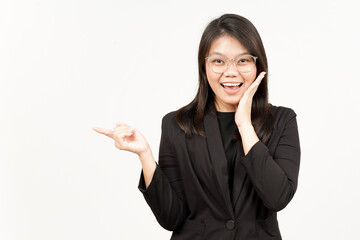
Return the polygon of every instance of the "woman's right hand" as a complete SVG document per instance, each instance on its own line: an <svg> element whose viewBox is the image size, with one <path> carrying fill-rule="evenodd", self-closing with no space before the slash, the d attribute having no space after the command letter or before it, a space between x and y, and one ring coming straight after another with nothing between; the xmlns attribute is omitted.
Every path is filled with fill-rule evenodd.
<svg viewBox="0 0 360 240"><path fill-rule="evenodd" d="M135 153L139 155L139 157L144 153L146 153L150 148L148 143L143 135L136 129L124 123L119 122L113 130L106 129L97 127L93 127L93 130L111 138L114 140L115 147L121 150L129 151Z"/></svg>

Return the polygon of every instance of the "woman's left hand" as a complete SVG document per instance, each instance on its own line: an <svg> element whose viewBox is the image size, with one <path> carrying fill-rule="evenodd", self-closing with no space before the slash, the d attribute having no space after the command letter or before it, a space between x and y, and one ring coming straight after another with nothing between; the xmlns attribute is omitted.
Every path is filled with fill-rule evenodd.
<svg viewBox="0 0 360 240"><path fill-rule="evenodd" d="M254 81L247 89L239 102L235 115L235 121L239 129L243 127L250 126L252 126L251 115L252 99L266 73L267 72L261 72L257 78Z"/></svg>

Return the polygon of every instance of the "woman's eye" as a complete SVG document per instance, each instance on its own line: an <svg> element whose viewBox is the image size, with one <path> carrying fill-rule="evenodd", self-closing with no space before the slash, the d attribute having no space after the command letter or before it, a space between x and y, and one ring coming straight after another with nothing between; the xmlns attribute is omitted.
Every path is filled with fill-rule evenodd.
<svg viewBox="0 0 360 240"><path fill-rule="evenodd" d="M239 60L238 58L237 64L248 64L253 62L254 61L252 57L250 56L245 56L241 57Z"/></svg>
<svg viewBox="0 0 360 240"><path fill-rule="evenodd" d="M214 58L213 63L217 64L221 64L225 62L224 61L220 59L215 59Z"/></svg>
<svg viewBox="0 0 360 240"><path fill-rule="evenodd" d="M240 63L246 63L250 61L246 58L241 58L243 59L239 59L238 63L242 64Z"/></svg>

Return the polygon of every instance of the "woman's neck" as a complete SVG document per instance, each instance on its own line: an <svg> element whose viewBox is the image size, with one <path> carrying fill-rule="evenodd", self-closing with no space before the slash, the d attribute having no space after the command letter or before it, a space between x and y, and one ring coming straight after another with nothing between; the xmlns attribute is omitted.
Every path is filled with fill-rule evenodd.
<svg viewBox="0 0 360 240"><path fill-rule="evenodd" d="M220 103L216 101L215 100L215 105L216 111L221 112L236 112L236 107L235 105Z"/></svg>

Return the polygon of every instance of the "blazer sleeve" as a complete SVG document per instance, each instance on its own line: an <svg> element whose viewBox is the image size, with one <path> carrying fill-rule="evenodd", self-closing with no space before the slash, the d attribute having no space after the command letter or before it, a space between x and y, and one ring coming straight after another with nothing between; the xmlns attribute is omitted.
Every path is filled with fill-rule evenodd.
<svg viewBox="0 0 360 240"><path fill-rule="evenodd" d="M157 165L151 182L146 189L143 173L142 170L138 187L159 223L165 229L172 231L181 226L187 215L187 210L181 177L172 143L170 138L168 128L169 114L162 118L162 129L159 152L159 162Z"/></svg>
<svg viewBox="0 0 360 240"><path fill-rule="evenodd" d="M266 207L274 211L281 211L290 202L294 195L297 188L298 177L300 161L300 147L298 131L296 117L296 113L291 109L288 108L288 114L284 114L285 120L282 129L278 144L273 155L271 155L267 146L263 142L259 141L251 148L247 155L242 158L242 162L246 169L256 191Z"/></svg>

